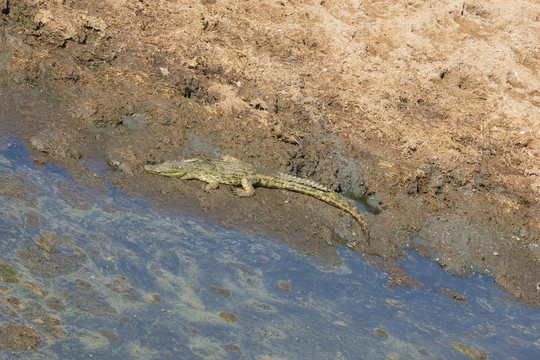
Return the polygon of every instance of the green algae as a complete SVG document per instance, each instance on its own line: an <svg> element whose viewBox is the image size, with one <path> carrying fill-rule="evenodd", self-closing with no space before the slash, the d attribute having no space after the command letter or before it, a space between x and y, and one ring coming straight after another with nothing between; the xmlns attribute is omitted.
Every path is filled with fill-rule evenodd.
<svg viewBox="0 0 540 360"><path fill-rule="evenodd" d="M10 265L3 262L0 262L0 281L1 281L9 283L14 283L19 281L18 277L18 273L14 267Z"/></svg>

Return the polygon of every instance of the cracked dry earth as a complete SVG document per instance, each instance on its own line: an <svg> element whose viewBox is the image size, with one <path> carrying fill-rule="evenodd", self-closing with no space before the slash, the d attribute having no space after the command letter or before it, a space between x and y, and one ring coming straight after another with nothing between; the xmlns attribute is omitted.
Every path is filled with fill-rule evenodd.
<svg viewBox="0 0 540 360"><path fill-rule="evenodd" d="M324 1L108 1L92 2L78 1L0 0L0 103L14 105L1 108L3 125L29 142L36 163L56 162L80 181L100 187L99 173L134 197L148 197L167 206L182 206L227 226L280 236L302 251L338 262L332 244L345 240L372 263L392 274L390 285L418 285L393 262L408 248L435 259L449 272L465 275L475 272L490 275L503 288L532 306L540 306L540 161L538 151L540 143L540 5L534 1ZM169 181L142 173L142 165L192 155L216 156L220 152L263 167L311 179L366 202L371 212L365 216L372 235L371 247L359 240L353 221L339 211L297 194L258 189L256 197L239 201L224 187L209 195L200 191L202 184ZM106 160L113 169L89 166Z"/></svg>

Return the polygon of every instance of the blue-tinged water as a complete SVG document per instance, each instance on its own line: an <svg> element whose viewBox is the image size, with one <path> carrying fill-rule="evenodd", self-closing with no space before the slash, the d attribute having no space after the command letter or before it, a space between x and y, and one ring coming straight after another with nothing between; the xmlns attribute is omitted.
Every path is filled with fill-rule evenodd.
<svg viewBox="0 0 540 360"><path fill-rule="evenodd" d="M156 209L142 199L129 199L113 186L105 184L102 191L77 184L62 170L53 166L34 168L22 143L6 135L0 135L0 261L18 270L19 282L0 284L0 326L11 323L23 324L33 329L42 338L36 350L13 353L0 350L0 358L19 359L386 359L465 359L452 345L456 341L487 352L490 359L536 359L540 353L540 311L520 304L486 277L477 275L465 279L448 275L433 262L411 253L400 264L423 285L419 290L407 287L387 288L388 276L346 248L338 249L342 264L333 268L322 266L318 260L292 250L279 240L244 234L213 225L180 209L173 214ZM445 288L467 297L465 301L456 301L441 292ZM31 290L30 283L43 291Z"/></svg>

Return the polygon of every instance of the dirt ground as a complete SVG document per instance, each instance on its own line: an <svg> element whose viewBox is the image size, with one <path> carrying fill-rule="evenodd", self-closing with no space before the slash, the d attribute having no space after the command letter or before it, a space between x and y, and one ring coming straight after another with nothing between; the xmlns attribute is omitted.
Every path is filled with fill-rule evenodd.
<svg viewBox="0 0 540 360"><path fill-rule="evenodd" d="M147 197L164 207L183 206L220 224L285 238L294 248L336 262L333 244L343 242L392 275L388 286L407 284L421 287L393 262L410 248L434 259L450 272L465 275L475 272L490 275L503 288L532 306L540 306L540 66L540 4L535 1L346 1L163 1L0 0L0 101L3 120L23 116L27 121L7 124L31 146L36 163L56 162L80 181L98 187L103 176L133 197ZM255 197L239 200L226 186L207 195L199 182L181 182L142 173L142 165L182 157L227 154L264 167L312 179L367 203L366 219L373 239L368 247L351 217L317 200L284 191L258 189Z"/></svg>

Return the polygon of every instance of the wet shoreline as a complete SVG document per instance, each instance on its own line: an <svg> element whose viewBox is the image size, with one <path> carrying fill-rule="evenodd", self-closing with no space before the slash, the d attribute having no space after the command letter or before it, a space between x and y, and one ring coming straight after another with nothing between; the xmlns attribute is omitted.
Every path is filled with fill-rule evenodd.
<svg viewBox="0 0 540 360"><path fill-rule="evenodd" d="M420 354L455 359L477 353L497 357L520 356L526 358L537 352L538 310L516 303L510 295L497 287L490 278L480 275L464 278L448 275L435 263L410 251L399 263L419 284L415 287L389 285L389 275L344 246L335 247L335 262L329 262L300 250L293 250L282 239L262 237L217 226L182 210L157 208L147 199L132 199L105 182L100 190L78 183L54 164L37 169L26 153L24 143L4 134L0 138L0 174L3 186L0 194L2 241L0 246L2 269L11 269L12 281L0 281L0 331L7 331L0 349L9 352L14 359L25 358L28 351L53 358L70 358L83 354L99 359L123 358L127 354L156 358L172 356L230 359L258 356L348 358L357 356L359 348L368 357Z"/></svg>

